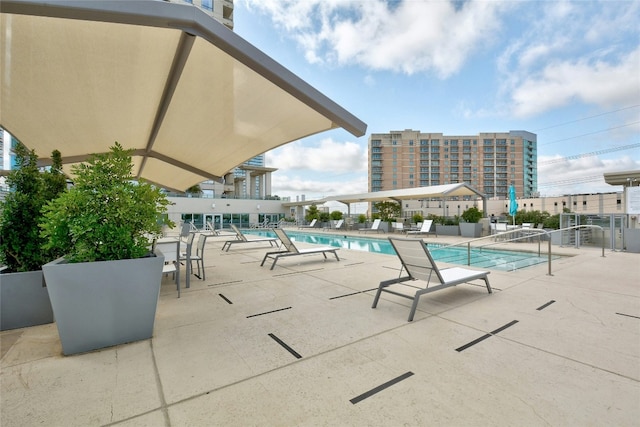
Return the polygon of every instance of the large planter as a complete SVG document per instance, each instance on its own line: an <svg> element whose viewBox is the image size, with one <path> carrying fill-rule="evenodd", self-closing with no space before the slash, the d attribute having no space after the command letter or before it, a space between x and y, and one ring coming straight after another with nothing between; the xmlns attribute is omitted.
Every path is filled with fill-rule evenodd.
<svg viewBox="0 0 640 427"><path fill-rule="evenodd" d="M625 228L624 231L625 243L627 252L636 253L640 253L640 229L630 228Z"/></svg>
<svg viewBox="0 0 640 427"><path fill-rule="evenodd" d="M482 236L482 228L483 228L481 223L466 223L460 222L459 226L460 230L461 237L474 238L478 238Z"/></svg>
<svg viewBox="0 0 640 427"><path fill-rule="evenodd" d="M68 355L150 338L152 337L156 310L160 289L164 256L146 258L84 263L68 263L62 258L42 266L64 354Z"/></svg>
<svg viewBox="0 0 640 427"><path fill-rule="evenodd" d="M460 234L460 229L458 225L444 225L436 224L436 235L442 235L459 236Z"/></svg>
<svg viewBox="0 0 640 427"><path fill-rule="evenodd" d="M44 284L42 270L29 272L7 273L0 274L0 330L7 330L46 324L53 322L53 313L48 292Z"/></svg>

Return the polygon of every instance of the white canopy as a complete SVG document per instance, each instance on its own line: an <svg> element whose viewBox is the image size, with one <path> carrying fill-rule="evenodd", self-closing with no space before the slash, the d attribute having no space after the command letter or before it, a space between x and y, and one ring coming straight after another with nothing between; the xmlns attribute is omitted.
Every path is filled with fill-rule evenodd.
<svg viewBox="0 0 640 427"><path fill-rule="evenodd" d="M106 152L115 141L134 151L135 175L164 187L181 191L206 179L219 180L232 169L247 160L276 147L322 131L341 127L356 136L364 135L367 125L196 7L153 0L123 1L62 1L0 0L0 15L0 125L44 159L55 149L61 151L65 164L83 161L92 153Z"/></svg>
<svg viewBox="0 0 640 427"><path fill-rule="evenodd" d="M354 194L345 195L329 196L321 199L283 203L287 206L304 206L314 204L316 205L331 201L338 201L346 204L355 203L367 203L385 201L415 200L437 198L444 198L458 196L473 196L485 198L484 194L464 183L450 184L422 187Z"/></svg>

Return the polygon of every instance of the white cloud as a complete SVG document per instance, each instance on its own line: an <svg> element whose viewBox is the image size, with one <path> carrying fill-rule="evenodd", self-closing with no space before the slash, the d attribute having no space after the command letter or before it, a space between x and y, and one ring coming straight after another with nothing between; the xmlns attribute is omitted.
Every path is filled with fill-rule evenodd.
<svg viewBox="0 0 640 427"><path fill-rule="evenodd" d="M327 173L367 172L367 149L354 142L338 142L331 139L323 139L317 145L311 146L297 141L266 153L266 164L270 167L275 167L286 171L299 170L309 170Z"/></svg>
<svg viewBox="0 0 640 427"><path fill-rule="evenodd" d="M584 59L574 62L564 61L551 64L545 67L540 74L523 79L513 93L513 114L517 117L527 117L580 100L587 104L593 104L606 108L617 105L630 105L636 103L640 96L640 77L638 73L638 67L640 63L640 49L635 50L621 57L617 63L608 63L602 60L591 61Z"/></svg>
<svg viewBox="0 0 640 427"><path fill-rule="evenodd" d="M550 110L578 103L597 106L603 108L635 104L640 96L640 77L638 70L640 63L640 52L637 41L639 33L637 22L640 17L640 7L638 2L543 2L537 14L526 15L528 23L527 29L512 39L498 59L497 66L502 82L499 94L508 100L507 114L521 118L532 117Z"/></svg>
<svg viewBox="0 0 640 427"><path fill-rule="evenodd" d="M282 197L290 197L294 200L298 197L304 195L307 200L317 199L333 195L350 194L354 194L367 192L367 177L366 173L355 176L350 176L348 180L342 180L333 176L326 176L292 175L288 173L272 174L272 184L273 194Z"/></svg>
<svg viewBox="0 0 640 427"><path fill-rule="evenodd" d="M640 169L640 159L627 155L621 157L609 159L603 159L597 156L574 159L566 159L559 161L562 157L558 156L540 157L538 171L539 180L538 185L541 195L582 194L619 191L620 188L606 184L603 177L603 173ZM544 163L556 159L555 163Z"/></svg>
<svg viewBox="0 0 640 427"><path fill-rule="evenodd" d="M471 55L498 36L501 28L500 16L503 11L512 7L511 2L465 2L460 5L443 1L404 1L392 7L384 0L353 1L343 0L244 0L248 7L257 9L271 16L275 24L289 33L304 50L305 58L311 63L324 62L343 64L358 63L366 68L406 73L432 72L441 78L446 78L459 71Z"/></svg>

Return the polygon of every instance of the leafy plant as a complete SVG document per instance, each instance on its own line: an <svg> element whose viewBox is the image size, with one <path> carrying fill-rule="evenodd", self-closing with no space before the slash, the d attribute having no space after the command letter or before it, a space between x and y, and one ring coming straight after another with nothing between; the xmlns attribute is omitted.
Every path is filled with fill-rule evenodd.
<svg viewBox="0 0 640 427"><path fill-rule="evenodd" d="M331 217L329 213L327 212L320 212L318 218L320 222L327 222L329 221Z"/></svg>
<svg viewBox="0 0 640 427"><path fill-rule="evenodd" d="M117 141L108 153L94 155L86 162L72 167L72 172L76 177L74 186L44 207L44 217L41 223L41 235L46 240L45 249L64 253L68 262L86 262L138 258L147 254L150 246L149 237L160 234L162 223L159 219L166 212L169 202L161 190L145 182L134 182L132 174L131 150L125 150Z"/></svg>
<svg viewBox="0 0 640 427"><path fill-rule="evenodd" d="M339 220L343 218L343 214L341 211L335 210L330 213L330 216L332 220Z"/></svg>
<svg viewBox="0 0 640 427"><path fill-rule="evenodd" d="M319 219L319 211L317 205L313 204L308 208L307 213L305 216L305 220L309 222L313 220L314 219Z"/></svg>
<svg viewBox="0 0 640 427"><path fill-rule="evenodd" d="M401 205L396 202L384 201L382 202L377 202L373 204L374 209L378 211L382 220L387 222L391 221L395 218L399 217L401 213Z"/></svg>
<svg viewBox="0 0 640 427"><path fill-rule="evenodd" d="M422 214L416 213L417 214L413 214L412 219L413 222L417 224L418 223L423 222L424 218Z"/></svg>
<svg viewBox="0 0 640 427"><path fill-rule="evenodd" d="M13 272L22 272L40 270L42 265L58 257L62 254L54 250L44 250L44 240L40 235L38 224L42 216L41 211L46 202L54 198L66 188L66 179L62 172L60 152L56 150L52 154L52 166L46 172L41 172L37 166L38 158L35 151L27 149L22 143L18 142L14 150L17 168L11 171L7 178L7 184L11 189L2 205L0 221L0 261Z"/></svg>
<svg viewBox="0 0 640 427"><path fill-rule="evenodd" d="M358 223L362 224L366 223L367 219L366 215L364 214L359 214L358 217Z"/></svg>
<svg viewBox="0 0 640 427"><path fill-rule="evenodd" d="M464 211L461 216L461 217L465 222L470 223L478 223L482 217L483 216L483 212L478 209L477 207L473 206Z"/></svg>

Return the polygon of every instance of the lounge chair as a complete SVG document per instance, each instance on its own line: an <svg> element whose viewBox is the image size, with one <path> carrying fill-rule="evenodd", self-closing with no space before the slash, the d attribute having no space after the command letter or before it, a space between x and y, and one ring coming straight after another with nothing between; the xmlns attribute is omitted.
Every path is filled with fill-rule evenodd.
<svg viewBox="0 0 640 427"><path fill-rule="evenodd" d="M402 233L403 233L406 231L404 227L404 223L400 222L393 222L392 224L392 228L393 232Z"/></svg>
<svg viewBox="0 0 640 427"><path fill-rule="evenodd" d="M411 239L390 237L389 240L394 248L402 264L401 275L403 269L407 272L406 276L380 282L379 287L371 308L376 308L382 291L413 300L408 321L412 321L421 295L460 284L480 279L484 280L488 292L492 293L488 278L489 271L480 271L457 267L442 269L438 268L422 239ZM415 291L413 296L389 289L393 284L408 287ZM427 284L423 287L414 284L417 280Z"/></svg>
<svg viewBox="0 0 640 427"><path fill-rule="evenodd" d="M275 243L276 248L278 245L277 243L279 239L275 238L267 237L262 238L248 239L236 225L230 223L230 226L236 234L237 240L232 240L226 241L223 245L222 249L228 252L231 247L231 245L239 243L252 243L269 242L273 247Z"/></svg>
<svg viewBox="0 0 640 427"><path fill-rule="evenodd" d="M313 228L314 228L317 221L317 219L313 219L310 224L306 225L300 225L299 224L298 229Z"/></svg>
<svg viewBox="0 0 640 427"><path fill-rule="evenodd" d="M345 220L341 219L337 221L334 227L328 226L330 227L325 227L322 229L326 230L333 229L337 230L342 228L343 226L344 221Z"/></svg>
<svg viewBox="0 0 640 427"><path fill-rule="evenodd" d="M371 227L369 228L360 229L359 232L365 232L365 233L369 231L376 231L376 232L380 231L384 232L385 231L380 228L381 220L382 219L375 219Z"/></svg>
<svg viewBox="0 0 640 427"><path fill-rule="evenodd" d="M429 234L432 226L433 220L424 220L419 230L410 230L406 232L407 235L424 234ZM434 233L436 236L437 237L437 233Z"/></svg>
<svg viewBox="0 0 640 427"><path fill-rule="evenodd" d="M326 252L334 253L333 254L338 262L339 258L337 254L338 247L326 246L320 246L311 248L299 249L297 248L283 229L274 229L274 231L282 243L285 249L284 251L270 252L266 253L262 261L261 266L263 266L267 258L273 258L273 262L270 268L272 271L280 257L284 257L322 253L325 259L327 258Z"/></svg>

